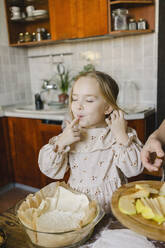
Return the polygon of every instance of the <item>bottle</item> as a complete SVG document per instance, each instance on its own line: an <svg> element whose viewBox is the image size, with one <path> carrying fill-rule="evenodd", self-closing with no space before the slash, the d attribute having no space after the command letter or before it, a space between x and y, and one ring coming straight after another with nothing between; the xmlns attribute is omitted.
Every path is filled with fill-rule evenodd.
<svg viewBox="0 0 165 248"><path fill-rule="evenodd" d="M42 39L41 29L40 28L37 28L36 32L37 31L36 35L36 39L37 41L41 41Z"/></svg>
<svg viewBox="0 0 165 248"><path fill-rule="evenodd" d="M24 35L21 31L21 33L19 33L18 39L18 43L23 43L24 41Z"/></svg>
<svg viewBox="0 0 165 248"><path fill-rule="evenodd" d="M32 34L32 41L36 41L36 33L34 31Z"/></svg>
<svg viewBox="0 0 165 248"><path fill-rule="evenodd" d="M39 93L35 94L35 102L36 110L42 110L44 108L43 101L42 102L41 97Z"/></svg>

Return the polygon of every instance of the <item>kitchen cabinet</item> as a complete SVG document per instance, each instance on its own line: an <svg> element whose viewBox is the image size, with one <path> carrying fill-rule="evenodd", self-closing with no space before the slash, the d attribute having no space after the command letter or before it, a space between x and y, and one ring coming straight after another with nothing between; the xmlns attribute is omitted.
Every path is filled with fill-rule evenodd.
<svg viewBox="0 0 165 248"><path fill-rule="evenodd" d="M80 38L92 36L103 35L108 33L107 12L107 0L62 0L64 1L58 0L49 0L50 9L50 13L52 30L52 39L57 40L75 38Z"/></svg>
<svg viewBox="0 0 165 248"><path fill-rule="evenodd" d="M0 120L0 187L5 186L5 185L13 182L13 177L11 163L11 158L9 150L9 146L8 131L7 123L5 118L1 117Z"/></svg>
<svg viewBox="0 0 165 248"><path fill-rule="evenodd" d="M41 173L38 166L38 157L39 151L43 145L47 144L49 139L54 136L59 134L61 131L61 125L53 125L45 123L44 124L42 120L26 118L8 117L7 120L8 125L10 142L11 156L11 165L12 163L14 182L18 183L28 185L33 187L40 188L55 180L52 180Z"/></svg>
<svg viewBox="0 0 165 248"><path fill-rule="evenodd" d="M7 22L10 46L29 46L42 45L52 43L67 41L72 42L72 40L91 37L95 38L100 37L111 38L119 36L148 33L154 31L155 25L155 6L153 0L89 0L29 0L5 0ZM137 20L140 18L145 18L149 25L149 29L145 30L136 30L114 31L113 26L112 11L118 8L128 8L130 16ZM26 13L26 7L29 5L33 5L36 10L42 9L48 11L48 15L43 15L29 18L25 17L17 20L11 20L11 6L16 6L20 7L21 13ZM37 28L45 28L51 35L51 39L47 40L35 41L19 43L18 42L19 33L23 33L30 32L28 33L36 32Z"/></svg>

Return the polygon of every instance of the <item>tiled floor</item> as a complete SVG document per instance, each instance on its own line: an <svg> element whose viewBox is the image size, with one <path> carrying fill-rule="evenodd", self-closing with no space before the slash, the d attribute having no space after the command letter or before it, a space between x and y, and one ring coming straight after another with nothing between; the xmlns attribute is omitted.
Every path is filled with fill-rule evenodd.
<svg viewBox="0 0 165 248"><path fill-rule="evenodd" d="M24 198L27 194L31 193L30 191L26 191L22 189L18 188L13 188L9 190L8 191L3 193L4 194L0 194L0 213L1 213L14 205L20 200Z"/></svg>

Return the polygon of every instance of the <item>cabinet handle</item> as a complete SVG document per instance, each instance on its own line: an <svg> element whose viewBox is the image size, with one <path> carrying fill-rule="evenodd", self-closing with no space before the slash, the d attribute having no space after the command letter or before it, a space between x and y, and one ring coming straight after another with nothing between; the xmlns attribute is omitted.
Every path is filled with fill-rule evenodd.
<svg viewBox="0 0 165 248"><path fill-rule="evenodd" d="M45 119L40 121L44 124L60 125L62 125L62 121L60 120L51 120Z"/></svg>

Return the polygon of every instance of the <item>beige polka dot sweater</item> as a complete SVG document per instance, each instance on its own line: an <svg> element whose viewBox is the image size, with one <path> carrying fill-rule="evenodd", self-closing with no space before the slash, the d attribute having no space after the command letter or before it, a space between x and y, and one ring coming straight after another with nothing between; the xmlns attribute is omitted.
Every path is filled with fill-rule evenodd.
<svg viewBox="0 0 165 248"><path fill-rule="evenodd" d="M59 136L53 137L48 144L42 147L39 154L39 166L41 171L50 178L57 179L62 179L70 166L70 175L68 183L72 188L84 193L86 193L93 199L97 200L102 206L106 212L110 212L110 204L112 193L126 181L124 179L140 174L143 170L140 155L142 144L139 140L134 129L128 128L128 133L129 139L127 145L124 145L117 143L115 138L113 137L109 127L103 128L82 129L82 137L81 141L67 147L61 152L56 151L56 143Z"/></svg>

